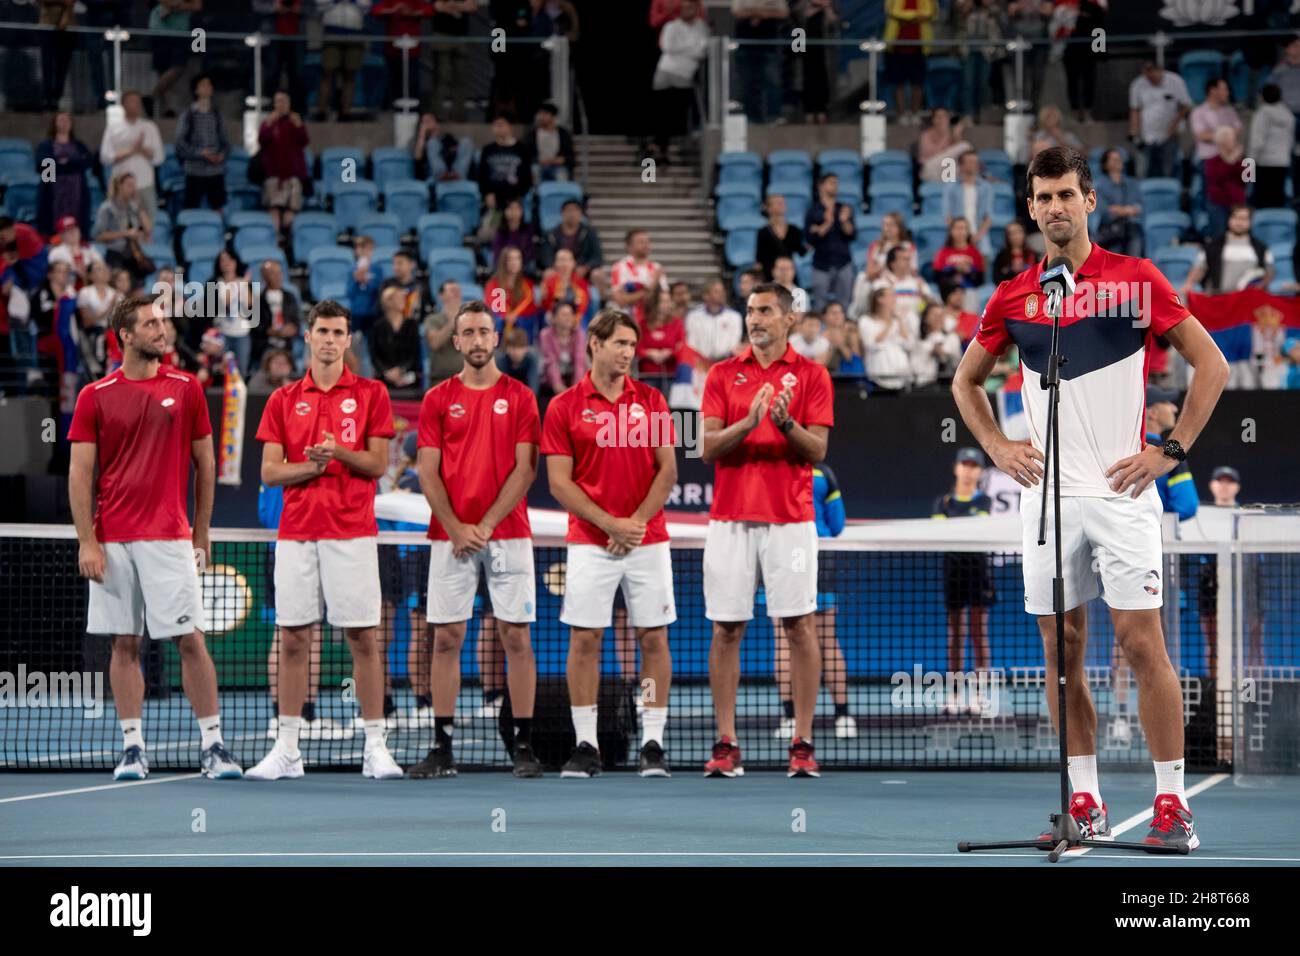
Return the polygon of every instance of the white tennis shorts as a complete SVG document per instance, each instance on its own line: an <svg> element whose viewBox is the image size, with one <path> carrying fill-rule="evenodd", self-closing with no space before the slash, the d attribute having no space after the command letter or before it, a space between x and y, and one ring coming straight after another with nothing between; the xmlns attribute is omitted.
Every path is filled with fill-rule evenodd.
<svg viewBox="0 0 1300 956"><path fill-rule="evenodd" d="M1160 515L1163 509L1154 483L1138 499L1070 496L1061 498L1063 568L1065 611L1102 596L1111 609L1122 610L1161 608L1165 586ZM1055 528L1052 501L1048 502L1045 545L1037 545L1042 492L1024 491L1020 503L1023 528L1023 566L1026 613L1039 616L1053 614L1052 583L1055 576Z"/></svg>
<svg viewBox="0 0 1300 956"><path fill-rule="evenodd" d="M488 547L464 559L454 558L452 542L448 541L431 541L428 583L427 621L436 625L468 621L472 615L474 601L478 588L480 566L486 574L493 615L500 620L512 623L530 623L536 621L536 582L532 541L528 537L490 541Z"/></svg>
<svg viewBox="0 0 1300 956"><path fill-rule="evenodd" d="M753 616L754 596L760 579L765 589L768 613L771 617L788 618L814 613L817 602L818 539L814 522L771 524L755 522L709 521L703 559L706 618L712 621L725 622L749 621Z"/></svg>
<svg viewBox="0 0 1300 956"><path fill-rule="evenodd" d="M144 636L146 623L149 636L154 639L170 639L206 629L200 586L193 546L189 539L104 542L105 568L102 582L89 581L87 633L120 636Z"/></svg>
<svg viewBox="0 0 1300 956"><path fill-rule="evenodd" d="M637 547L622 557L611 555L602 545L570 544L567 551L564 600L560 617L561 622L572 627L588 629L601 629L611 626L615 593L621 587L628 613L628 625L638 628L652 628L670 625L677 620L672 575L670 544L666 541Z"/></svg>
<svg viewBox="0 0 1300 956"><path fill-rule="evenodd" d="M281 540L276 542L274 576L276 595L276 621L279 626L299 627L320 622L326 616L330 625L343 628L377 627L381 620L381 595L378 561L378 540L375 536L349 539L328 539L315 541Z"/></svg>

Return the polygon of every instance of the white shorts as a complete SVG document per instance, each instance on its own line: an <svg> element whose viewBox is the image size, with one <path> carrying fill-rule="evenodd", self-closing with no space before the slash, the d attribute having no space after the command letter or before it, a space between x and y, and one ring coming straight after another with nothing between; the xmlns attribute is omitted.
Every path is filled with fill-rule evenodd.
<svg viewBox="0 0 1300 956"><path fill-rule="evenodd" d="M1162 550L1161 505L1157 489L1152 485L1137 499L1068 496L1061 499L1063 572L1065 611L1103 596L1108 607L1118 610L1161 608L1165 583ZM1048 501L1046 543L1040 547L1037 542L1042 493L1024 492L1020 504L1023 528L1025 612L1037 616L1053 614L1052 583L1055 576L1055 537L1052 502Z"/></svg>
<svg viewBox="0 0 1300 956"><path fill-rule="evenodd" d="M375 536L350 539L327 539L315 541L278 540L276 544L274 576L276 599L276 621L279 626L299 627L320 622L327 615L329 625L342 628L360 628L377 627L381 620L381 595L378 561L378 540Z"/></svg>
<svg viewBox="0 0 1300 956"><path fill-rule="evenodd" d="M193 546L189 539L104 542L105 568L102 582L89 581L87 633L120 636L144 636L146 623L149 636L154 639L168 639L206 630L200 585Z"/></svg>
<svg viewBox="0 0 1300 956"><path fill-rule="evenodd" d="M528 537L490 541L488 547L465 559L455 559L451 541L431 541L428 586L427 620L434 625L468 621L472 616L474 600L478 589L480 566L485 570L493 616L508 623L530 623L536 620L536 583L532 542Z"/></svg>
<svg viewBox="0 0 1300 956"><path fill-rule="evenodd" d="M753 616L754 595L760 579L765 588L768 615L779 618L798 617L816 611L818 543L815 522L772 524L753 522L709 521L703 558L706 616L710 621L727 622L749 621Z"/></svg>
<svg viewBox="0 0 1300 956"><path fill-rule="evenodd" d="M670 625L677 620L672 574L670 544L666 541L638 547L620 558L610 554L602 545L570 544L567 549L564 599L560 619L562 623L576 628L601 629L611 626L615 593L621 587L628 613L628 625L638 628L652 628Z"/></svg>

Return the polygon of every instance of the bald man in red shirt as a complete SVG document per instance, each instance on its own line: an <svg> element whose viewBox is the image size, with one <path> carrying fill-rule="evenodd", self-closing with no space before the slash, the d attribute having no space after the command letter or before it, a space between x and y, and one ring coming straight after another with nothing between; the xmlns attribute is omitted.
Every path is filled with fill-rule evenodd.
<svg viewBox="0 0 1300 956"><path fill-rule="evenodd" d="M796 731L789 752L789 776L820 776L810 737L822 666L814 619L817 594L817 539L812 491L812 465L825 459L833 413L833 388L826 368L799 355L788 343L796 316L790 292L775 282L756 285L748 299L746 321L750 344L741 354L712 366L706 381L702 407L702 460L715 465L714 494L703 561L706 616L714 625L709 667L719 738L705 767L706 776L736 777L744 774L735 726L735 706L740 673L739 645L752 615L756 583L761 575L770 616L782 619L789 644Z"/></svg>

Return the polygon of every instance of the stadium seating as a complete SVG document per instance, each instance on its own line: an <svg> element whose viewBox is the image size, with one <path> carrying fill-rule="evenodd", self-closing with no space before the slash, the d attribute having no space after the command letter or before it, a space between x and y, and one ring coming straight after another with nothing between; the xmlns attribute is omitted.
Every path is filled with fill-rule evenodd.
<svg viewBox="0 0 1300 956"><path fill-rule="evenodd" d="M761 192L763 178L763 163L758 154L751 152L732 152L719 154L718 162L717 186L735 184L751 185Z"/></svg>
<svg viewBox="0 0 1300 956"><path fill-rule="evenodd" d="M765 219L759 216L739 218L727 234L724 249L725 260L730 267L737 269L748 269L756 260L756 249L757 233L767 224Z"/></svg>
<svg viewBox="0 0 1300 956"><path fill-rule="evenodd" d="M1184 212L1161 212L1148 214L1144 218L1145 249L1148 256L1153 257L1157 251L1175 242L1182 233L1190 228L1192 219Z"/></svg>
<svg viewBox="0 0 1300 956"><path fill-rule="evenodd" d="M1271 292L1292 294L1292 290L1282 288L1296 282L1296 276L1294 266L1294 244L1290 242L1273 244L1269 247L1274 260L1275 276L1270 288Z"/></svg>
<svg viewBox="0 0 1300 956"><path fill-rule="evenodd" d="M250 158L248 151L240 147L235 147L230 150L225 162L224 178L228 189L248 185L248 169Z"/></svg>
<svg viewBox="0 0 1300 956"><path fill-rule="evenodd" d="M222 246L225 240L225 228L221 215L215 211L199 209L188 209L180 212L176 219L176 225L182 230L180 238L182 258L187 261L191 260L194 256L193 250L210 246Z"/></svg>
<svg viewBox="0 0 1300 956"><path fill-rule="evenodd" d="M288 270L288 262L283 250L276 245L249 246L245 250L245 254L238 257L248 269L254 279L259 277L261 264L267 260L276 260L287 274Z"/></svg>
<svg viewBox="0 0 1300 956"><path fill-rule="evenodd" d="M875 153L867 159L870 187L884 182L905 183L910 189L913 179L913 158L904 150L887 150Z"/></svg>
<svg viewBox="0 0 1300 956"><path fill-rule="evenodd" d="M278 235L270 214L263 211L240 211L229 214L227 221L234 233L232 244L234 251L241 259L245 259L244 250L251 246L277 244Z"/></svg>
<svg viewBox="0 0 1300 956"><path fill-rule="evenodd" d="M536 188L539 230L543 233L548 232L559 225L562 207L565 202L572 200L583 201L583 191L579 184L571 182L542 182Z"/></svg>
<svg viewBox="0 0 1300 956"><path fill-rule="evenodd" d="M870 243L879 237L882 229L883 215L872 213L858 213L855 217L855 227L856 231L855 244L862 242Z"/></svg>
<svg viewBox="0 0 1300 956"><path fill-rule="evenodd" d="M377 247L400 245L402 233L400 221L394 214L385 212L374 212L361 215L353 225L353 231L355 235L366 235L373 239Z"/></svg>
<svg viewBox="0 0 1300 956"><path fill-rule="evenodd" d="M1140 200L1144 215L1152 213L1181 211L1181 182L1175 178L1149 178L1138 181Z"/></svg>
<svg viewBox="0 0 1300 956"><path fill-rule="evenodd" d="M996 284L991 282L987 282L975 288L975 301L976 305L975 312L981 314L996 289Z"/></svg>
<svg viewBox="0 0 1300 956"><path fill-rule="evenodd" d="M26 140L14 138L0 138L0 174L11 171L18 172L37 173L33 145Z"/></svg>
<svg viewBox="0 0 1300 956"><path fill-rule="evenodd" d="M782 195L786 202L786 216L788 221L802 227L806 219L809 208L812 202L812 194L811 187L802 186L792 181L788 181L768 187L767 195Z"/></svg>
<svg viewBox="0 0 1300 956"><path fill-rule="evenodd" d="M348 279L354 268L355 260L352 250L339 246L322 246L311 250L307 258L309 274L309 289L312 300L317 301L327 298L341 298L346 295Z"/></svg>
<svg viewBox="0 0 1300 956"><path fill-rule="evenodd" d="M1291 244L1296 241L1297 221L1297 214L1294 210L1285 208L1259 209L1253 213L1252 232L1254 236L1267 245L1271 246L1282 243Z"/></svg>
<svg viewBox="0 0 1300 956"><path fill-rule="evenodd" d="M4 214L20 221L32 221L36 218L37 200L41 178L33 171L10 170L0 175L0 183L4 188L4 199L3 210Z"/></svg>
<svg viewBox="0 0 1300 956"><path fill-rule="evenodd" d="M925 216L944 215L944 183L936 182L922 182L919 187L918 193L921 204L921 215Z"/></svg>
<svg viewBox="0 0 1300 956"><path fill-rule="evenodd" d="M879 182L873 179L869 191L871 213L879 215L890 212L898 212L904 216L905 221L911 219L913 203L912 188L910 182L893 181Z"/></svg>
<svg viewBox="0 0 1300 956"><path fill-rule="evenodd" d="M383 189L391 182L414 179L414 161L409 150L392 147L381 147L374 150L371 156L372 179Z"/></svg>
<svg viewBox="0 0 1300 956"><path fill-rule="evenodd" d="M155 241L142 245L142 252L153 261L159 269L165 266L176 266L176 257L170 243L162 243Z"/></svg>
<svg viewBox="0 0 1300 956"><path fill-rule="evenodd" d="M1157 250L1152 257L1153 263L1175 288L1179 287L1185 280L1200 253L1199 247L1189 245L1187 246L1170 246Z"/></svg>
<svg viewBox="0 0 1300 956"><path fill-rule="evenodd" d="M384 210L397 217L403 234L417 232L420 217L429 211L429 189L425 182L413 179L390 181L384 188Z"/></svg>
<svg viewBox="0 0 1300 956"><path fill-rule="evenodd" d="M808 153L804 150L784 149L772 151L768 157L768 191L791 184L797 186L806 186L810 193L813 185L813 163Z"/></svg>
<svg viewBox="0 0 1300 956"><path fill-rule="evenodd" d="M751 217L761 214L761 204L760 193L757 185L749 182L720 183L715 193L716 199L715 213L718 228L725 233L732 228L731 224L737 217L746 216Z"/></svg>
<svg viewBox="0 0 1300 956"><path fill-rule="evenodd" d="M856 151L845 149L828 149L819 153L817 157L817 166L820 175L833 174L838 177L838 201L848 202L856 206L861 203L863 194L863 163Z"/></svg>
<svg viewBox="0 0 1300 956"><path fill-rule="evenodd" d="M346 181L356 182L365 178L366 159L364 151L355 147L329 147L322 151L320 162L320 182L326 194L333 194L334 190Z"/></svg>
<svg viewBox="0 0 1300 956"><path fill-rule="evenodd" d="M1017 210L1014 188L1009 183L1001 182L992 183L993 191L993 202L992 219L996 221L1008 221L1015 218Z"/></svg>
<svg viewBox="0 0 1300 956"><path fill-rule="evenodd" d="M459 216L453 213L425 213L417 221L417 230L420 260L426 261L431 250L435 248L453 248L460 245L463 239L463 223Z"/></svg>
<svg viewBox="0 0 1300 956"><path fill-rule="evenodd" d="M300 263L306 262L311 251L319 246L332 246L336 245L340 228L333 214L318 212L303 212L296 215L291 228L291 244L294 261Z"/></svg>
<svg viewBox="0 0 1300 956"><path fill-rule="evenodd" d="M1226 72L1226 59L1222 53L1216 50L1194 50L1183 54L1178 61L1177 72L1185 82L1193 103L1198 105L1205 100L1206 84L1210 79L1224 76Z"/></svg>
<svg viewBox="0 0 1300 956"><path fill-rule="evenodd" d="M371 268L378 274L381 281L391 278L394 274L393 257L399 251L399 247L390 246L386 247L375 247Z"/></svg>
<svg viewBox="0 0 1300 956"><path fill-rule="evenodd" d="M171 246L173 242L173 226L171 217L166 211L160 208L156 213L152 225L152 242ZM91 209L94 210L98 208L93 202L93 195Z"/></svg>
<svg viewBox="0 0 1300 956"><path fill-rule="evenodd" d="M435 187L436 207L439 212L455 213L461 218L463 226L463 235L468 235L478 227L481 202L479 188L476 183L464 181L438 182Z"/></svg>
<svg viewBox="0 0 1300 956"><path fill-rule="evenodd" d="M345 231L355 231L356 223L367 215L376 211L378 202L378 187L374 182L366 180L353 183L342 183L333 192L333 211L340 227Z"/></svg>
<svg viewBox="0 0 1300 956"><path fill-rule="evenodd" d="M943 247L947 233L947 223L943 216L918 216L910 226L917 251L917 268L931 266L936 255Z"/></svg>
<svg viewBox="0 0 1300 956"><path fill-rule="evenodd" d="M983 149L978 152L983 171L987 178L997 181L1011 183L1013 176L1013 165L1009 155L1002 149Z"/></svg>
<svg viewBox="0 0 1300 956"><path fill-rule="evenodd" d="M470 249L462 248L436 248L430 251L427 261L429 284L434 287L440 286L444 280L451 279L458 282L468 283L476 281L474 254Z"/></svg>

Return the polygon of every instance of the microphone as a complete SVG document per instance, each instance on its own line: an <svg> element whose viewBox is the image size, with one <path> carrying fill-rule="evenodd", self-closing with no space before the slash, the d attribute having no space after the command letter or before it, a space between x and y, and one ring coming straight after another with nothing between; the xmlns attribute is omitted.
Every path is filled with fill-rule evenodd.
<svg viewBox="0 0 1300 956"><path fill-rule="evenodd" d="M1040 286L1046 297L1045 315L1060 317L1062 313L1062 302L1065 295L1073 295L1076 287L1069 260L1063 256L1058 256L1051 261L1041 274L1039 280Z"/></svg>

